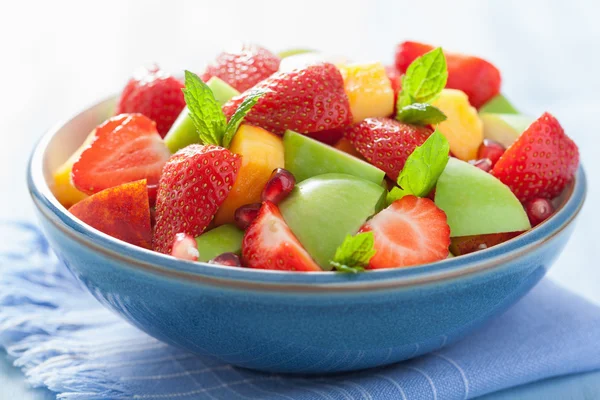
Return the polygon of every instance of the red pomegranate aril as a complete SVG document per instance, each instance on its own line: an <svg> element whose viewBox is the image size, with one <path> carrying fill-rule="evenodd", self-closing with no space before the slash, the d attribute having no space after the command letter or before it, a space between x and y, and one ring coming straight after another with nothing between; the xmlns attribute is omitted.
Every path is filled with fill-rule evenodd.
<svg viewBox="0 0 600 400"><path fill-rule="evenodd" d="M270 178L263 189L261 197L262 201L269 201L275 204L277 204L287 197L293 189L296 183L295 178L292 173L282 168L276 168L273 172Z"/></svg>
<svg viewBox="0 0 600 400"><path fill-rule="evenodd" d="M486 172L490 172L493 166L493 165L492 161L488 158L481 158L483 159L473 160L475 161L470 161L471 164L480 169Z"/></svg>
<svg viewBox="0 0 600 400"><path fill-rule="evenodd" d="M235 253L228 252L226 253L221 254L208 262L211 264L216 264L233 267L242 267L240 259Z"/></svg>
<svg viewBox="0 0 600 400"><path fill-rule="evenodd" d="M499 143L489 139L484 139L482 144L480 146L478 152L478 158L483 159L488 158L491 162L492 166L495 165L498 160L503 154L505 152L505 148Z"/></svg>
<svg viewBox="0 0 600 400"><path fill-rule="evenodd" d="M197 261L199 257L196 240L191 236L184 233L177 233L175 237L172 248L171 256L181 259L191 261Z"/></svg>
<svg viewBox="0 0 600 400"><path fill-rule="evenodd" d="M255 203L251 204L248 204L240 207L235 211L234 218L236 224L240 229L245 230L252 222L256 218L261 207L261 203Z"/></svg>
<svg viewBox="0 0 600 400"><path fill-rule="evenodd" d="M550 201L546 199L541 198L537 198L532 200L528 201L524 204L525 209L531 223L533 227L534 226L538 225L549 217L555 212L554 207Z"/></svg>

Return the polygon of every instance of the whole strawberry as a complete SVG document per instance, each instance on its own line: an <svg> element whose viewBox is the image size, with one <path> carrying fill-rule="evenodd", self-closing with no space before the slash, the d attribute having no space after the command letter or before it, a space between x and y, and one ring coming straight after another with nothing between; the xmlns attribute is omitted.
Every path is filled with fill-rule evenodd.
<svg viewBox="0 0 600 400"><path fill-rule="evenodd" d="M206 82L213 76L218 77L240 92L242 92L254 86L261 81L278 71L281 59L265 48L256 45L248 44L244 44L238 50L220 53L214 62L208 65L200 78Z"/></svg>
<svg viewBox="0 0 600 400"><path fill-rule="evenodd" d="M350 141L356 150L373 165L384 171L389 178L395 181L403 167L409 155L414 151L416 147L422 145L433 132L429 126L419 126L407 124L388 118L368 118L347 129L344 134L346 139Z"/></svg>
<svg viewBox="0 0 600 400"><path fill-rule="evenodd" d="M560 194L568 183L573 179L579 163L579 152L575 143L565 134L563 129L555 117L548 113L544 113L541 117L532 123L498 160L491 172L495 176L509 187L520 201L524 202L536 198L553 198Z"/></svg>
<svg viewBox="0 0 600 400"><path fill-rule="evenodd" d="M195 144L184 148L171 157L164 167L159 185L156 204L156 222L153 240L153 246L156 251L169 254L176 234L183 233L194 237L200 235L211 222L218 209L228 195L236 178L241 162L241 157L220 146Z"/></svg>
<svg viewBox="0 0 600 400"><path fill-rule="evenodd" d="M280 72L262 81L253 88L232 99L223 106L223 111L228 119L243 101L257 90L265 93L246 116L247 122L277 134L282 134L288 129L304 134L344 128L352 124L352 117L348 98L344 90L344 84L341 73L332 63L322 63L287 72Z"/></svg>
<svg viewBox="0 0 600 400"><path fill-rule="evenodd" d="M153 67L140 69L127 84L122 93L117 105L116 114L127 113L141 113L156 122L158 132L163 138L185 106L185 103L182 91L183 83L174 77L162 71L156 66L151 66Z"/></svg>

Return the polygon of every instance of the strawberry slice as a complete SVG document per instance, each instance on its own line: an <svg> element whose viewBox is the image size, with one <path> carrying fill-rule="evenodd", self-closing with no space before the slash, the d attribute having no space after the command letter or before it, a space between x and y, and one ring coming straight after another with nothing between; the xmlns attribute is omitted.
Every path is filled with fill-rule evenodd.
<svg viewBox="0 0 600 400"><path fill-rule="evenodd" d="M183 233L193 237L199 236L211 222L218 209L227 197L237 176L241 163L241 157L222 147L211 145L203 145L193 144L182 149L172 156L164 166L158 189L156 204L156 221L153 242L154 249L160 253L170 254L176 234Z"/></svg>
<svg viewBox="0 0 600 400"><path fill-rule="evenodd" d="M502 232L504 233L499 233L478 235L455 237L451 239L450 251L456 256L467 254L492 247L505 242L519 235L524 232Z"/></svg>
<svg viewBox="0 0 600 400"><path fill-rule="evenodd" d="M242 253L245 263L249 268L294 271L321 271L321 269L302 246L283 219L277 206L269 201L265 201L262 206L257 217L246 230L242 243Z"/></svg>
<svg viewBox="0 0 600 400"><path fill-rule="evenodd" d="M368 118L347 129L344 134L345 138L349 140L357 151L373 165L386 172L387 176L395 181L409 156L416 148L424 143L433 131L430 127L411 125L387 118Z"/></svg>
<svg viewBox="0 0 600 400"><path fill-rule="evenodd" d="M116 108L116 114L129 113L141 113L156 122L159 134L164 137L171 127L185 106L185 101L181 90L184 86L181 81L159 69L157 65L147 68L142 68L135 73L134 77L130 79L123 91Z"/></svg>
<svg viewBox="0 0 600 400"><path fill-rule="evenodd" d="M141 114L122 114L111 118L96 128L95 133L95 138L89 147L83 151L78 161L74 163L71 175L74 186L79 190L89 195L96 193L107 188L142 179L146 179L149 187L158 183L162 168L169 157L170 153L156 130L156 124L148 118Z"/></svg>
<svg viewBox="0 0 600 400"><path fill-rule="evenodd" d="M143 248L151 249L152 234L150 213L146 183L145 179L127 183L119 186L108 188L82 200L69 208L69 212L90 226L113 237Z"/></svg>
<svg viewBox="0 0 600 400"><path fill-rule="evenodd" d="M487 61L477 57L443 51L446 57L448 72L448 78L446 87L460 90L466 93L470 102L474 107L479 108L500 92L501 78L499 70L493 65ZM434 49L434 47L426 44L411 41L407 41L398 45L395 57L395 63L396 67L401 73L405 73L409 65L418 57Z"/></svg>
<svg viewBox="0 0 600 400"><path fill-rule="evenodd" d="M248 44L244 44L238 50L224 52L218 55L215 61L206 67L201 79L206 82L213 76L218 77L240 92L245 91L278 71L281 59L265 48L256 45Z"/></svg>
<svg viewBox="0 0 600 400"><path fill-rule="evenodd" d="M304 134L338 129L347 127L353 122L348 98L344 90L344 84L341 73L333 64L323 63L287 72L280 72L266 79L255 86L252 90L262 90L266 92L248 113L245 118L245 122L255 125L274 133L282 135L288 129ZM222 107L227 118L230 118L249 93L245 92L231 100Z"/></svg>
<svg viewBox="0 0 600 400"><path fill-rule="evenodd" d="M450 244L450 228L447 222L446 214L429 199L412 196L405 196L377 214L360 228L360 232L374 232L374 247L376 251L369 264L369 269L374 269L404 267L433 262L447 258L449 252L448 248Z"/></svg>
<svg viewBox="0 0 600 400"><path fill-rule="evenodd" d="M532 123L521 135L503 154L492 169L491 173L508 186L520 201L524 202L538 197L551 199L560 194L568 183L572 181L579 164L579 152L575 143L565 134L563 129L555 117L548 113L544 113L541 117Z"/></svg>

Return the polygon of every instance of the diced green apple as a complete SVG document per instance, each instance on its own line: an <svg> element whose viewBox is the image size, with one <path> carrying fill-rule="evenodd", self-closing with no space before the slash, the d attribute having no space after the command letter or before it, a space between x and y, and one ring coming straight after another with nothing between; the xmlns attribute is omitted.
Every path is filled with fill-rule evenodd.
<svg viewBox="0 0 600 400"><path fill-rule="evenodd" d="M244 232L235 226L230 224L225 224L211 230L195 238L196 239L199 255L199 261L206 262L226 252L231 252L239 255L241 252L241 245L244 233Z"/></svg>
<svg viewBox="0 0 600 400"><path fill-rule="evenodd" d="M435 203L446 213L451 230L451 237L508 232L524 231L531 228L527 215L522 205L507 186L490 174L468 163L451 157L437 183L435 195Z"/></svg>
<svg viewBox="0 0 600 400"><path fill-rule="evenodd" d="M480 113L492 113L515 114L520 114L513 105L502 94L498 94L481 107L479 110Z"/></svg>
<svg viewBox="0 0 600 400"><path fill-rule="evenodd" d="M347 235L354 235L369 217L376 213L383 207L386 191L381 186L370 181L346 174L325 174L312 177L297 184L292 193L279 206L285 221L304 247L317 263L325 270L331 270L329 263L338 247Z"/></svg>
<svg viewBox="0 0 600 400"><path fill-rule="evenodd" d="M308 53L312 53L316 51L313 50L304 48L291 48L289 49L283 50L278 53L277 54L280 59L283 59L292 56L300 54Z"/></svg>
<svg viewBox="0 0 600 400"><path fill-rule="evenodd" d="M377 184L381 184L385 176L385 172L372 165L346 153L301 134L289 130L284 133L283 139L285 156L285 168L293 174L297 182L299 182L311 177L328 173L342 173L354 176L368 180Z"/></svg>
<svg viewBox="0 0 600 400"><path fill-rule="evenodd" d="M482 120L484 129L484 137L495 141L507 148L530 126L534 119L528 116L517 114L482 113L481 113L479 118Z"/></svg>

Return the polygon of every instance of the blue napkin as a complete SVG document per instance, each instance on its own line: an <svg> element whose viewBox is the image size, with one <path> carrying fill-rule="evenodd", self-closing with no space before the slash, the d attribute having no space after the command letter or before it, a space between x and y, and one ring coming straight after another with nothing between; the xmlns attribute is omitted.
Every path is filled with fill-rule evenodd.
<svg viewBox="0 0 600 400"><path fill-rule="evenodd" d="M50 388L61 399L83 400L100 399L307 399L467 399L551 377L600 369L600 309L547 280L541 283L516 306L475 333L456 344L420 358L386 367L335 376L311 377L295 377L265 374L237 368L207 357L200 357L162 343L144 334L101 306L79 284L53 255L45 239L33 224L6 224L0 228L3 237L0 244L0 346L4 347L33 385Z"/></svg>

